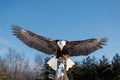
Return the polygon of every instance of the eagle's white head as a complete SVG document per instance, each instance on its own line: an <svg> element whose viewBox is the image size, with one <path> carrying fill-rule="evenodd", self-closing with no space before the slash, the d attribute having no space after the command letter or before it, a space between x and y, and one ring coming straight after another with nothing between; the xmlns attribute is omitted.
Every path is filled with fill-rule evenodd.
<svg viewBox="0 0 120 80"><path fill-rule="evenodd" d="M64 46L66 45L66 41L62 40L60 41L58 41L57 44L59 47L62 52Z"/></svg>

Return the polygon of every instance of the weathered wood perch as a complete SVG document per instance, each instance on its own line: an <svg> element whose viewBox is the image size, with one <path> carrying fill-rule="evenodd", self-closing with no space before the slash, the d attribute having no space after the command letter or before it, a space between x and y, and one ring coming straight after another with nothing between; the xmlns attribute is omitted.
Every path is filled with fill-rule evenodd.
<svg viewBox="0 0 120 80"><path fill-rule="evenodd" d="M63 57L56 58L56 56L55 56L48 61L47 63L50 67L56 71L56 73L55 80L69 80L67 74L67 70L68 72L69 68L72 68L75 63L70 59L68 55L64 55Z"/></svg>
<svg viewBox="0 0 120 80"><path fill-rule="evenodd" d="M69 80L67 75L67 71L66 66L67 68L66 59L69 57L67 56L63 56L65 57L60 57L57 62L57 67L56 76L56 80Z"/></svg>

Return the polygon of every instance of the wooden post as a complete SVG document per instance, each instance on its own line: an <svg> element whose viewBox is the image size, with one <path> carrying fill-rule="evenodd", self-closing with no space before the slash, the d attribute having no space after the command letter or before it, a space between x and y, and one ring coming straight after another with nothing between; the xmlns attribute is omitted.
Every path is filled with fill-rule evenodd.
<svg viewBox="0 0 120 80"><path fill-rule="evenodd" d="M54 57L47 62L47 63L50 67L56 71L56 75L54 79L57 80L69 80L67 75L67 71L68 71L70 67L71 69L74 64L74 63L71 59L70 61L69 55L63 55L63 57L59 57L59 58Z"/></svg>
<svg viewBox="0 0 120 80"><path fill-rule="evenodd" d="M66 62L66 58L64 57L60 57L57 62L57 67L56 76L56 80L69 80L67 74L66 65L67 67Z"/></svg>

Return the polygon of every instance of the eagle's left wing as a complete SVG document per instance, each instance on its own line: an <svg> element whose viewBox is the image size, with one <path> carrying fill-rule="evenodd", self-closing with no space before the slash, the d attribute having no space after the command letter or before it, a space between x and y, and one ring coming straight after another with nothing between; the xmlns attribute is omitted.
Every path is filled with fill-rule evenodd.
<svg viewBox="0 0 120 80"><path fill-rule="evenodd" d="M85 40L77 41L68 41L67 46L66 44L65 48L67 51L65 52L71 56L76 56L83 55L87 55L103 47L101 46L106 44L103 44L108 40L105 38L94 38Z"/></svg>

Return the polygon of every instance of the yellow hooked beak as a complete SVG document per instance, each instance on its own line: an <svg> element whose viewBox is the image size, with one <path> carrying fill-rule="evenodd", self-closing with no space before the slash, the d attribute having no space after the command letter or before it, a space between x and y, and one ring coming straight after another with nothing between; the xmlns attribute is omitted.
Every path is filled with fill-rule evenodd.
<svg viewBox="0 0 120 80"><path fill-rule="evenodd" d="M64 48L60 47L60 51L64 50L62 49Z"/></svg>

